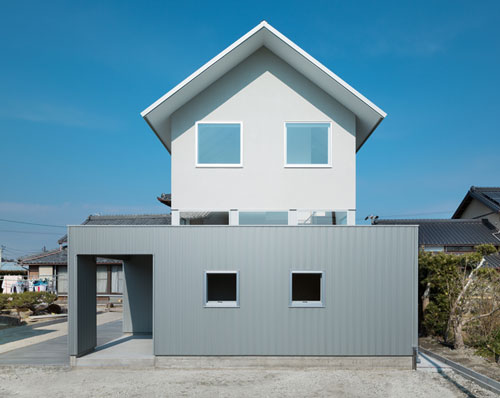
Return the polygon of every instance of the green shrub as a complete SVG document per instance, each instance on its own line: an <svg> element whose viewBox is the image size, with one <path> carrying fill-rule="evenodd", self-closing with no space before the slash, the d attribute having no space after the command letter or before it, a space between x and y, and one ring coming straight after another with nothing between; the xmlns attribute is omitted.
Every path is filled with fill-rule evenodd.
<svg viewBox="0 0 500 398"><path fill-rule="evenodd" d="M9 295L5 294L1 293L3 294L0 294L0 310L7 308L8 301Z"/></svg>
<svg viewBox="0 0 500 398"><path fill-rule="evenodd" d="M31 310L32 312L36 312L36 307L41 304L45 304L49 305L53 303L57 297L57 295L52 293L46 292L25 292L23 293L16 293L11 295L12 300L8 304L8 308L15 309L18 311L25 310Z"/></svg>
<svg viewBox="0 0 500 398"><path fill-rule="evenodd" d="M446 340L446 336L447 326L449 315L449 307L447 302L441 298L436 298L435 300L430 302L427 307L425 312L425 316L422 322L422 326L423 332L428 335L438 336L445 340Z"/></svg>

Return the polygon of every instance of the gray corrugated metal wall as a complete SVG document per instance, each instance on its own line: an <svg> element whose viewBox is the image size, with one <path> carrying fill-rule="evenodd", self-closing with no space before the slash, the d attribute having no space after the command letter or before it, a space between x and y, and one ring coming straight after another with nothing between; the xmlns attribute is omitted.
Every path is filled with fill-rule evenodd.
<svg viewBox="0 0 500 398"><path fill-rule="evenodd" d="M153 294L152 292L153 286L153 269L152 256L132 256L128 259L124 260L124 280L123 303L123 332L130 333L152 333Z"/></svg>
<svg viewBox="0 0 500 398"><path fill-rule="evenodd" d="M79 226L69 230L71 250L78 254L154 254L154 327L154 350L156 355L377 355L412 355L412 347L417 345L417 228L412 226L323 226L301 227L242 226L234 227L209 226L171 227L109 227ZM240 308L203 308L203 274L204 270L238 270L240 274ZM289 270L324 270L325 308L289 308Z"/></svg>
<svg viewBox="0 0 500 398"><path fill-rule="evenodd" d="M70 267L69 276L70 280L69 315L69 355L81 355L92 350L96 345L96 266L95 259L90 256L73 256L73 263Z"/></svg>

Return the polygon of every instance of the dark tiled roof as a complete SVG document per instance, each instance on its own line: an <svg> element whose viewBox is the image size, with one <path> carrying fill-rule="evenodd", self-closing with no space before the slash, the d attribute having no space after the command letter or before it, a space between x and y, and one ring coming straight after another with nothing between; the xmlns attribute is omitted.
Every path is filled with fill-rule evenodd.
<svg viewBox="0 0 500 398"><path fill-rule="evenodd" d="M469 190L459 206L451 218L459 218L473 199L477 200L489 208L494 212L500 212L500 187L476 187L472 186Z"/></svg>
<svg viewBox="0 0 500 398"><path fill-rule="evenodd" d="M171 225L171 214L154 214L150 215L90 215L81 225ZM65 235L57 241L60 244L67 243L67 235Z"/></svg>
<svg viewBox="0 0 500 398"><path fill-rule="evenodd" d="M26 265L67 265L67 249L65 246L64 248L43 252L20 259L21 264ZM121 260L116 260L97 257L97 264L121 264Z"/></svg>
<svg viewBox="0 0 500 398"><path fill-rule="evenodd" d="M154 215L92 215L87 218L81 225L171 225L171 214L156 214Z"/></svg>
<svg viewBox="0 0 500 398"><path fill-rule="evenodd" d="M171 204L172 196L170 193L168 194L163 193L156 199L167 206L171 207Z"/></svg>
<svg viewBox="0 0 500 398"><path fill-rule="evenodd" d="M485 257L486 265L488 267L492 268L496 268L500 269L500 254L496 253L498 254L495 254L489 255Z"/></svg>
<svg viewBox="0 0 500 398"><path fill-rule="evenodd" d="M455 246L468 245L491 244L496 246L500 246L500 233L498 239L493 235L496 231L493 225L486 220L450 219L377 219L374 224L389 225L419 225L419 245L444 245Z"/></svg>
<svg viewBox="0 0 500 398"><path fill-rule="evenodd" d="M62 249L57 249L39 253L25 257L21 258L20 262L24 264L67 264L67 252L66 247Z"/></svg>

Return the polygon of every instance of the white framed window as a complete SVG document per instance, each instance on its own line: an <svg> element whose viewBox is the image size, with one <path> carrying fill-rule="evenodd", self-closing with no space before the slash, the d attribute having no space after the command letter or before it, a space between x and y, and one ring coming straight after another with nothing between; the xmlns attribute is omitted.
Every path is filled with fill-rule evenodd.
<svg viewBox="0 0 500 398"><path fill-rule="evenodd" d="M205 271L204 276L204 307L239 307L239 271Z"/></svg>
<svg viewBox="0 0 500 398"><path fill-rule="evenodd" d="M196 162L196 167L242 167L243 161L243 130L241 122L196 122L195 144Z"/></svg>
<svg viewBox="0 0 500 398"><path fill-rule="evenodd" d="M284 136L285 146L284 153L285 157L284 162L286 167L331 167L332 163L332 126L331 122L285 122L285 138Z"/></svg>
<svg viewBox="0 0 500 398"><path fill-rule="evenodd" d="M324 271L290 271L290 290L289 307L324 307Z"/></svg>

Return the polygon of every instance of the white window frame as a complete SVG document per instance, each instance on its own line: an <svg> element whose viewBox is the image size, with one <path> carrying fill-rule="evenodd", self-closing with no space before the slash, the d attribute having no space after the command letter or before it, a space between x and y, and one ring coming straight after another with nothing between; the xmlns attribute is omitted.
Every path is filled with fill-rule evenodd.
<svg viewBox="0 0 500 398"><path fill-rule="evenodd" d="M284 129L284 167L287 168L332 168L332 149L333 125L332 121L285 121L283 129ZM328 135L328 164L288 164L287 157L287 124L307 124L306 123L329 124Z"/></svg>
<svg viewBox="0 0 500 398"><path fill-rule="evenodd" d="M240 282L239 271L235 270L224 271L218 270L204 270L204 280L203 303L204 308L240 308L240 290L239 286ZM208 301L208 281L207 274L236 274L236 301Z"/></svg>
<svg viewBox="0 0 500 398"><path fill-rule="evenodd" d="M325 308L325 292L324 294L325 286L325 271L295 270L290 270L289 283L289 307L294 308ZM320 297L320 301L293 301L292 292L293 294L293 274L321 274Z"/></svg>
<svg viewBox="0 0 500 398"><path fill-rule="evenodd" d="M239 168L243 167L243 121L197 121L195 124L195 168ZM211 163L211 164L198 162L198 128L199 124L240 124L240 164Z"/></svg>

